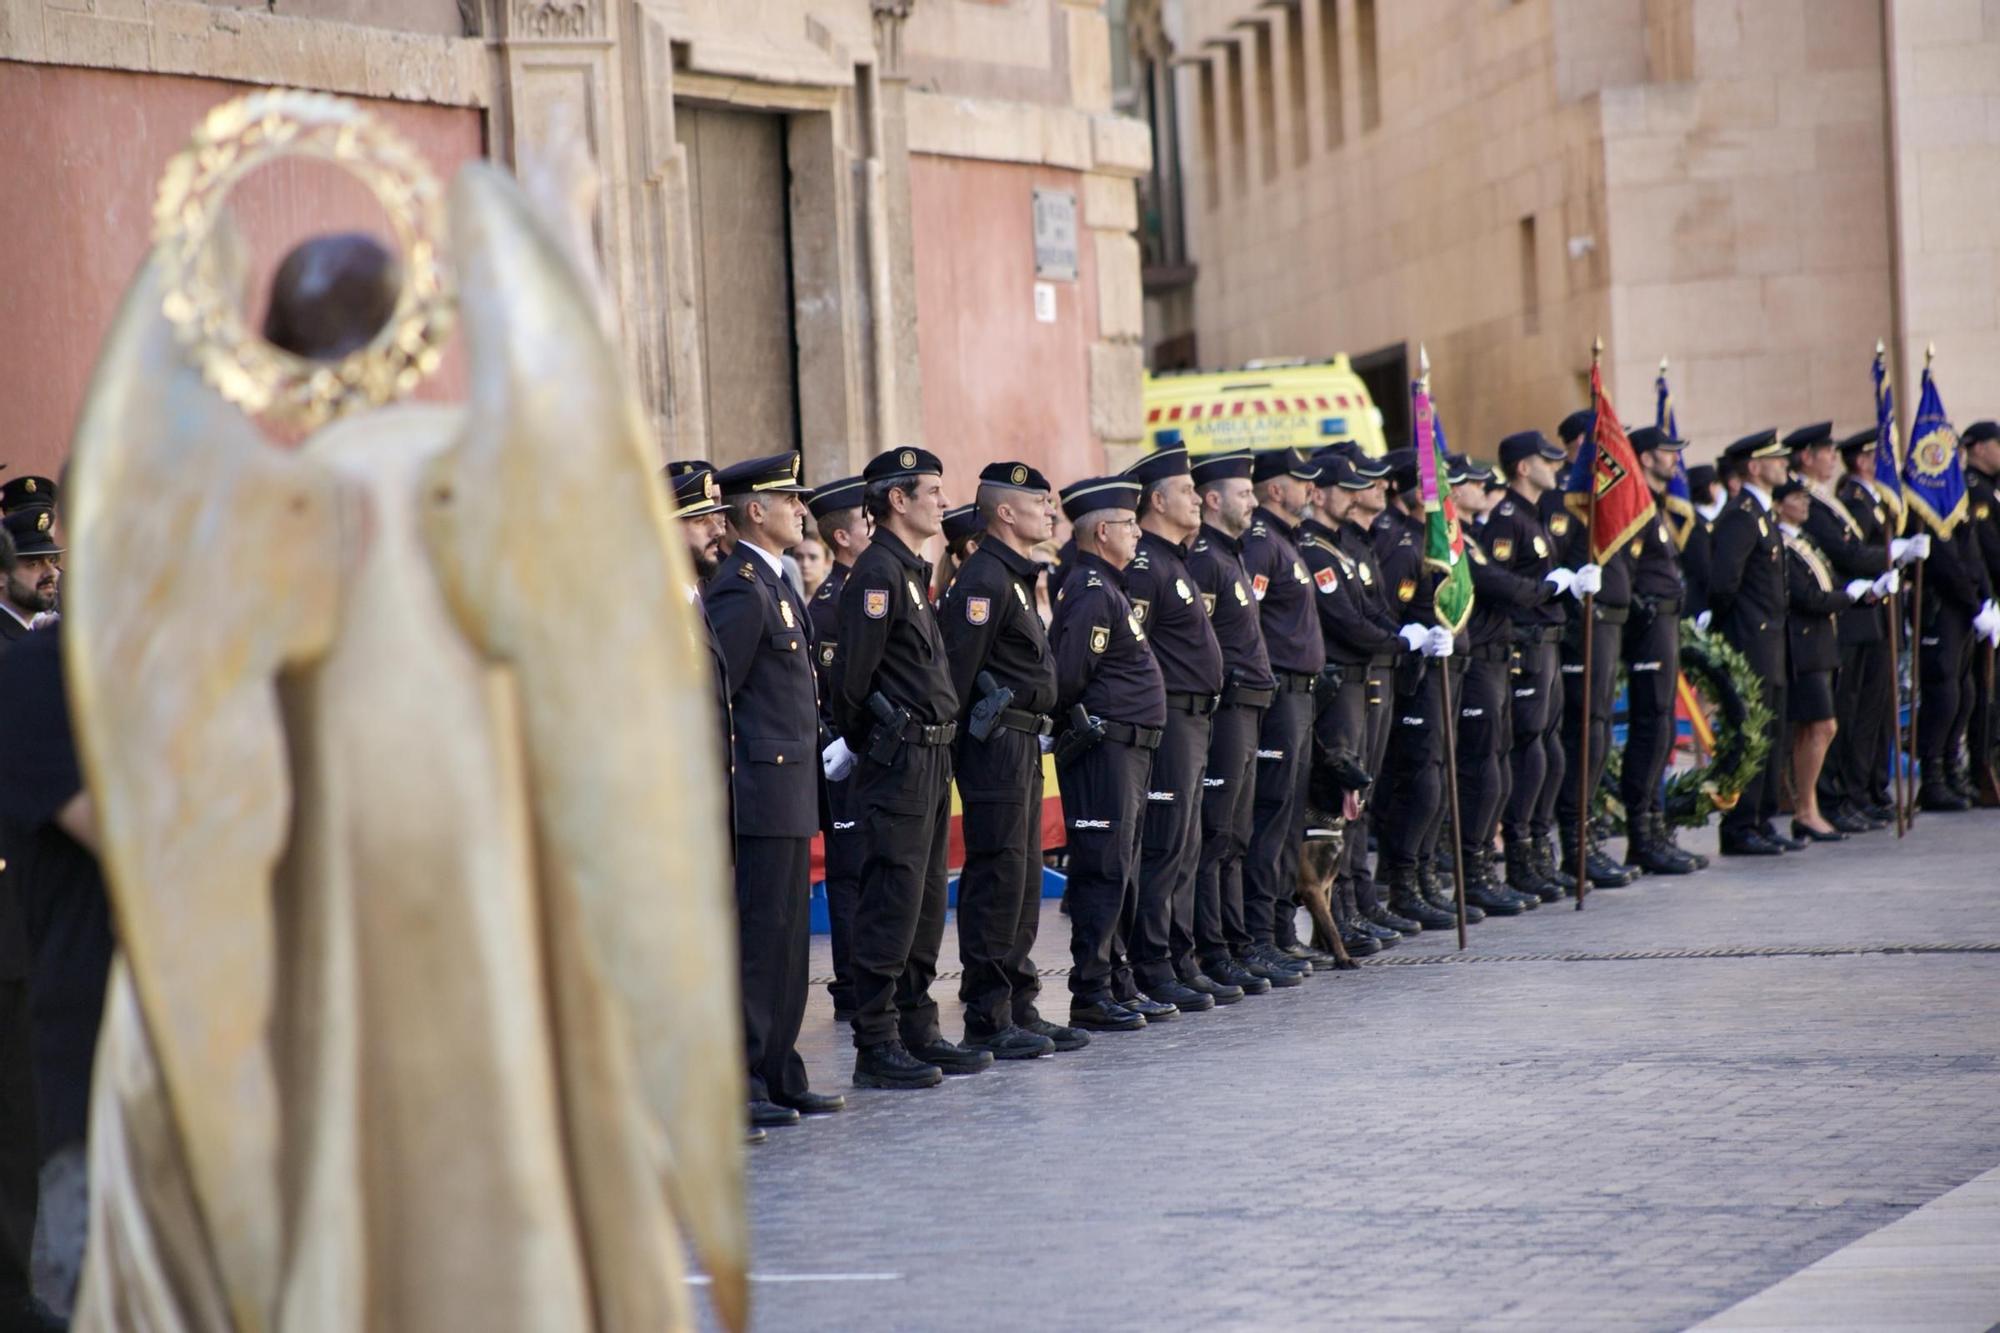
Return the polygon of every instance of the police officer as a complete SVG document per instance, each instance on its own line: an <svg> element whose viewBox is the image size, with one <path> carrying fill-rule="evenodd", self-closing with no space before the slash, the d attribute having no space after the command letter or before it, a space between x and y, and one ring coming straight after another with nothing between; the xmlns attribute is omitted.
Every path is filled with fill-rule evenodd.
<svg viewBox="0 0 2000 1333"><path fill-rule="evenodd" d="M1138 505L1140 528L1136 552L1123 571L1124 589L1160 669L1165 690L1166 716L1160 748L1153 752L1147 784L1138 893L1121 926L1124 960L1115 969L1113 996L1129 1007L1138 993L1187 1013L1208 1010L1216 1005L1215 988L1190 986L1182 981L1175 964L1172 935L1175 920L1190 934L1200 853L1202 775L1208 753L1212 717L1219 705L1223 686L1223 654L1186 562L1188 547L1200 528L1202 506L1183 446L1169 446L1143 457L1123 474L1142 484Z"/></svg>
<svg viewBox="0 0 2000 1333"><path fill-rule="evenodd" d="M927 595L931 570L917 549L941 531L944 505L941 462L926 450L906 446L879 454L864 468L864 503L875 524L873 540L856 560L841 594L838 647L831 666L837 688L834 712L841 736L829 757L828 777L840 776L842 760L854 758L852 807L866 844L855 916L854 957L856 1086L899 1089L936 1086L944 1073L974 1073L992 1064L992 1052L964 1047L943 1037L929 987L935 977L947 902L946 870L952 754L959 704L942 635Z"/></svg>
<svg viewBox="0 0 2000 1333"><path fill-rule="evenodd" d="M1456 748L1460 819L1458 854L1464 867L1467 901L1489 915L1514 916L1541 906L1539 894L1510 888L1491 866L1492 846L1511 780L1514 615L1544 605L1564 591L1563 579L1517 573L1490 558L1481 522L1500 501L1486 486L1495 474L1485 466L1462 456L1448 460L1446 478L1460 516L1474 594L1473 610L1466 627L1467 653L1462 685L1454 697L1459 714Z"/></svg>
<svg viewBox="0 0 2000 1333"><path fill-rule="evenodd" d="M1843 613L1838 622L1843 661L1836 685L1836 712L1841 722L1828 763L1835 776L1821 784L1829 799L1837 794L1843 802L1828 809L1838 827L1840 813L1854 814L1885 828L1897 816L1889 790L1894 729L1890 724L1899 706L1899 687L1892 678L1887 602ZM1874 485L1877 429L1872 426L1840 440L1838 449L1843 471L1836 484L1835 495L1860 530L1863 543L1889 549L1895 540L1889 533L1890 512Z"/></svg>
<svg viewBox="0 0 2000 1333"><path fill-rule="evenodd" d="M2000 423L1983 419L1969 426L1960 438L1965 457L1968 492L1968 523L1973 529L1991 589L2000 594L2000 504L1996 504L1996 480L2000 478ZM1971 776L1978 804L1992 804L2000 800L2000 775L1995 775L1996 746L2000 746L1993 695L1995 645L2000 643L2000 632L1989 632L1984 643L1975 642L1973 680L1975 699L1968 740L1972 763Z"/></svg>
<svg viewBox="0 0 2000 1333"><path fill-rule="evenodd" d="M1917 714L1918 752L1921 765L1920 804L1925 811L1954 812L1968 810L1977 798L1961 756L1971 719L1973 696L1971 677L1975 644L2000 626L2000 610L1993 607L1993 591L1975 526L1961 521L1948 538L1932 537L1926 563L1922 612L1920 673L1922 684L1921 704Z"/></svg>
<svg viewBox="0 0 2000 1333"><path fill-rule="evenodd" d="M0 488L0 515L11 514L19 510L31 508L55 510L58 495L57 484L49 478L36 475L21 475L7 480Z"/></svg>
<svg viewBox="0 0 2000 1333"><path fill-rule="evenodd" d="M1063 733L1056 746L1059 783L1067 830L1072 956L1070 1026L1095 1031L1129 1031L1178 1017L1177 1007L1140 996L1127 1006L1113 998L1113 959L1119 922L1138 892L1146 782L1166 718L1165 684L1141 623L1122 589L1122 571L1137 551L1140 483L1124 476L1077 481L1062 491L1062 504L1073 525L1077 551L1059 595L1050 635L1057 666L1057 705Z"/></svg>
<svg viewBox="0 0 2000 1333"><path fill-rule="evenodd" d="M1772 490L1786 479L1789 451L1768 428L1732 442L1724 454L1743 468L1745 479L1739 494L1726 504L1715 525L1710 593L1714 629L1746 658L1754 674L1763 681L1771 714L1771 745L1763 767L1721 820L1720 843L1723 854L1772 856L1799 849L1805 844L1781 837L1773 824L1779 801L1779 778L1787 748L1786 618L1788 598L1783 542L1773 510Z"/></svg>
<svg viewBox="0 0 2000 1333"><path fill-rule="evenodd" d="M959 994L966 1014L965 1046L991 1051L997 1059L1024 1059L1088 1044L1087 1034L1043 1020L1035 1006L1040 987L1032 957L1041 911L1043 776L1040 741L1049 734L1056 695L1055 659L1031 593L1041 568L1029 552L1051 535L1053 511L1048 480L1025 462L1001 462L981 471L976 512L982 516L982 540L960 568L943 600L939 618L961 707L955 770L963 809L964 862L959 883L957 914L962 974Z"/></svg>
<svg viewBox="0 0 2000 1333"><path fill-rule="evenodd" d="M1621 648L1627 672L1627 742L1619 782L1627 822L1628 862L1651 874L1686 874L1700 868L1695 858L1668 841L1660 789L1674 743L1680 619L1685 609L1684 589L1675 542L1663 500L1685 442L1653 426L1632 431L1629 440L1656 501L1656 515L1631 541L1633 608L1623 630Z"/></svg>
<svg viewBox="0 0 2000 1333"><path fill-rule="evenodd" d="M1684 618L1696 618L1708 610L1707 592L1712 555L1713 523L1720 510L1719 486L1714 465L1700 464L1687 468L1689 492L1696 509L1686 540L1679 553L1684 589Z"/></svg>
<svg viewBox="0 0 2000 1333"><path fill-rule="evenodd" d="M1245 865L1245 917L1252 944L1241 960L1248 970L1280 986L1311 973L1310 953L1297 940L1295 892L1305 819L1315 684L1326 659L1310 578L1295 546L1295 528L1307 510L1319 469L1294 451L1285 448L1257 454L1251 475L1259 503L1241 544L1278 692L1261 721L1252 837Z"/></svg>
<svg viewBox="0 0 2000 1333"><path fill-rule="evenodd" d="M1202 501L1202 523L1185 562L1221 650L1225 680L1221 701L1211 720L1209 747L1202 781L1201 834L1191 921L1173 923L1176 970L1182 982L1227 1003L1243 994L1268 994L1272 984L1236 961L1252 947L1244 916L1244 860L1252 833L1258 742L1263 716L1277 694L1251 585L1241 557L1241 537L1248 529L1255 505L1249 452L1213 454L1190 467Z"/></svg>
<svg viewBox="0 0 2000 1333"><path fill-rule="evenodd" d="M755 1127L797 1123L800 1113L840 1110L842 1098L810 1092L796 1043L806 1004L809 933L810 842L819 825L817 774L819 716L807 612L785 576L778 556L801 539L805 513L797 453L751 459L724 469L714 477L738 540L707 585L704 603L727 669L733 724L733 802L738 815L735 870L744 1027L749 1064L750 1119Z"/></svg>
<svg viewBox="0 0 2000 1333"><path fill-rule="evenodd" d="M808 602L826 733L834 734L832 665L838 646L840 596L857 557L868 545L872 529L863 504L864 480L857 476L832 481L813 490L807 505L829 555L828 572ZM828 986L836 1023L850 1023L853 1016L852 936L865 844L852 808L852 775L825 784L825 809L822 813L824 871L833 977Z"/></svg>
<svg viewBox="0 0 2000 1333"><path fill-rule="evenodd" d="M1502 822L1506 880L1510 888L1552 902L1564 897L1564 885L1547 853L1556 792L1566 770L1562 749L1563 683L1559 670L1559 644L1568 615L1559 599L1511 609L1516 659L1512 669L1510 788ZM1480 538L1491 563L1523 579L1551 580L1560 590L1574 592L1575 575L1562 564L1543 516L1549 496L1560 496L1556 468L1565 461L1564 451L1535 429L1506 436L1496 450L1508 488L1487 513Z"/></svg>
<svg viewBox="0 0 2000 1333"><path fill-rule="evenodd" d="M1453 632L1436 623L1434 597L1436 577L1424 564L1424 531L1415 450L1401 449L1389 453L1394 502L1377 521L1374 537L1385 581L1396 599L1405 651L1396 671L1379 838L1381 867L1386 868L1391 910L1430 929L1445 929L1457 921L1454 895L1445 890L1428 858L1434 855L1444 815L1443 674L1456 648ZM1467 922L1484 920L1483 909L1467 904Z"/></svg>
<svg viewBox="0 0 2000 1333"><path fill-rule="evenodd" d="M669 464L667 475L671 514L677 519L687 545L695 582L688 590L688 598L700 610L705 642L710 652L724 773L733 771L733 737L728 666L700 595L700 586L716 572L722 560L721 533L728 525L727 511L721 501L713 466L697 459L691 464ZM733 823L734 800L732 790L731 806Z"/></svg>
<svg viewBox="0 0 2000 1333"><path fill-rule="evenodd" d="M1397 624L1381 598L1372 555L1360 559L1342 546L1339 530L1349 519L1357 494L1378 490L1387 469L1366 459L1364 476L1359 451L1336 449L1322 450L1312 459L1318 471L1313 514L1299 524L1299 550L1312 578L1327 662L1314 722L1315 787L1322 790L1327 814L1337 814L1347 787L1335 775L1345 770L1351 782L1375 776L1370 761L1370 672L1377 657L1392 662L1401 645ZM1333 915L1349 955L1367 956L1402 939L1400 932L1365 917L1357 899L1355 868L1365 847L1365 828L1359 815L1347 825L1331 889Z"/></svg>
<svg viewBox="0 0 2000 1333"><path fill-rule="evenodd" d="M1789 756L1793 798L1792 837L1807 842L1842 841L1849 835L1826 821L1818 806L1818 780L1836 725L1834 680L1840 658L1835 618L1860 600L1886 590L1886 570L1879 585L1869 578L1854 578L1843 586L1830 558L1804 529L1813 505L1806 482L1795 476L1779 484L1772 493L1786 552L1788 599L1787 623L1788 717L1793 737Z"/></svg>

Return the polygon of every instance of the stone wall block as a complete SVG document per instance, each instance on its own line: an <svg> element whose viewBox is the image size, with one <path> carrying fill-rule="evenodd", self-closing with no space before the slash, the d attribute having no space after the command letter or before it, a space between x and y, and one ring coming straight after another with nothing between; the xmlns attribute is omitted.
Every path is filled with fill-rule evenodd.
<svg viewBox="0 0 2000 1333"><path fill-rule="evenodd" d="M1137 441L1143 438L1143 351L1136 343L1097 342L1091 345L1089 353L1090 374L1091 428L1094 434L1107 443Z"/></svg>
<svg viewBox="0 0 2000 1333"><path fill-rule="evenodd" d="M1098 231L1093 233L1097 278L1099 335L1105 339L1137 341L1142 335L1144 298L1139 245L1135 238L1124 232Z"/></svg>
<svg viewBox="0 0 2000 1333"><path fill-rule="evenodd" d="M1091 118L1092 152L1095 170L1100 172L1138 177L1146 174L1152 167L1152 146L1150 130L1144 123L1129 117L1114 115L1099 115Z"/></svg>
<svg viewBox="0 0 2000 1333"><path fill-rule="evenodd" d="M1101 230L1134 231L1138 226L1136 186L1130 178L1092 173L1084 177L1082 196L1083 222L1088 227Z"/></svg>

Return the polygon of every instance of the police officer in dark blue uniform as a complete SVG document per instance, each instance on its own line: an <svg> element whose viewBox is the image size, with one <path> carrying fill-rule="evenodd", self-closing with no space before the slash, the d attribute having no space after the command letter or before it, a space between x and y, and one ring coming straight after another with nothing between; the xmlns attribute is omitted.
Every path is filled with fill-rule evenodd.
<svg viewBox="0 0 2000 1333"><path fill-rule="evenodd" d="M733 732L728 665L701 598L699 589L716 572L723 558L722 535L729 523L715 478L715 469L703 459L669 464L666 475L672 513L685 538L696 583L689 590L690 598L701 611L702 628L711 659L724 772L733 771ZM732 791L731 810L733 827L734 803Z"/></svg>
<svg viewBox="0 0 2000 1333"><path fill-rule="evenodd" d="M1202 780L1201 837L1191 922L1174 922L1176 970L1182 982L1227 1004L1241 994L1265 994L1272 985L1236 962L1252 945L1244 919L1244 859L1252 834L1258 742L1263 716L1277 693L1249 575L1242 564L1240 539L1250 524L1255 505L1249 452L1207 456L1190 469L1201 498L1203 522L1185 561L1222 653L1224 680L1221 702L1211 720L1209 748Z"/></svg>
<svg viewBox="0 0 2000 1333"><path fill-rule="evenodd" d="M703 600L727 669L733 720L733 798L739 816L736 843L736 889L745 1038L748 1052L751 1122L761 1126L795 1123L801 1113L839 1110L842 1098L810 1092L803 1062L794 1049L806 1003L809 923L810 842L819 825L817 757L819 714L806 608L785 577L779 555L802 537L805 512L796 453L748 460L718 472L716 481L738 540L707 585Z"/></svg>
<svg viewBox="0 0 2000 1333"><path fill-rule="evenodd" d="M1713 628L1746 657L1753 672L1762 680L1771 714L1771 745L1763 768L1742 791L1736 805L1721 818L1720 843L1723 854L1773 856L1805 845L1779 836L1773 822L1779 803L1779 778L1787 748L1787 690L1786 629L1788 594L1784 548L1771 492L1786 479L1789 451L1768 428L1740 438L1724 452L1748 474L1741 492L1723 510L1716 521L1710 592Z"/></svg>
<svg viewBox="0 0 2000 1333"><path fill-rule="evenodd" d="M857 559L841 595L838 647L833 660L834 716L841 736L828 754L828 777L839 776L843 760L853 759L853 808L866 845L853 934L855 1083L861 1087L914 1088L935 1086L945 1073L973 1073L992 1065L992 1054L946 1040L931 995L946 913L950 786L959 704L945 644L928 596L931 569L917 549L941 531L944 509L941 462L926 450L906 446L877 455L864 469L864 502L875 523L873 539Z"/></svg>
<svg viewBox="0 0 2000 1333"><path fill-rule="evenodd" d="M1125 591L1162 673L1167 716L1160 746L1153 754L1147 784L1138 895L1120 933L1124 957L1114 971L1114 997L1127 1005L1141 990L1151 999L1190 1012L1212 1009L1218 1000L1213 988L1189 986L1179 978L1172 947L1173 923L1178 919L1190 933L1200 853L1202 776L1208 752L1212 718L1220 703L1224 680L1222 652L1186 562L1188 547L1199 531L1202 509L1184 447L1171 445L1144 456L1123 474L1142 484L1138 507L1141 528L1136 554L1122 572Z"/></svg>
<svg viewBox="0 0 2000 1333"><path fill-rule="evenodd" d="M1633 430L1628 438L1659 507L1653 518L1631 541L1633 596L1631 612L1621 635L1621 650L1627 673L1628 735L1619 781L1620 797L1626 812L1628 862L1651 874L1688 874L1700 867L1695 857L1673 845L1666 834L1661 785L1674 744L1676 686L1679 675L1679 622L1685 610L1684 589L1676 546L1663 498L1684 442L1653 426Z"/></svg>
<svg viewBox="0 0 2000 1333"><path fill-rule="evenodd" d="M1821 785L1829 814L1847 813L1885 828L1896 816L1888 788L1895 707L1888 630L1888 607L1885 600L1870 608L1858 608L1838 617L1838 632L1843 656L1835 698L1840 725L1827 766L1835 775ZM1836 498L1859 529L1862 543L1889 550L1889 511L1875 490L1874 467L1878 431L1873 425L1838 442L1843 471L1833 490Z"/></svg>
<svg viewBox="0 0 2000 1333"><path fill-rule="evenodd" d="M819 676L822 720L827 738L835 734L831 669L838 643L840 597L855 560L868 544L871 529L863 505L864 479L858 476L831 481L813 490L807 505L829 554L828 573L807 603L815 642L814 657ZM836 1023L851 1022L854 1005L851 953L854 917L865 845L852 809L852 775L825 784L825 808L822 813L823 853L833 977L828 987Z"/></svg>
<svg viewBox="0 0 2000 1333"><path fill-rule="evenodd" d="M982 470L976 510L982 517L982 540L961 567L942 601L939 619L961 703L955 769L962 805L965 858L959 882L957 913L966 1022L965 1045L991 1051L997 1059L1024 1059L1088 1044L1087 1034L1043 1020L1035 1005L1041 987L1032 958L1041 912L1043 774L1040 743L1051 733L1056 691L1054 656L1034 602L1033 587L1042 570L1029 552L1052 533L1053 508L1049 485L1042 473L1022 462L1001 462Z"/></svg>
<svg viewBox="0 0 2000 1333"><path fill-rule="evenodd" d="M1129 1031L1179 1016L1177 1007L1140 996L1123 1005L1113 997L1113 966L1119 922L1137 897L1147 777L1166 719L1165 687L1159 666L1147 643L1146 631L1122 589L1122 571L1137 551L1139 482L1122 476L1080 480L1062 491L1062 506L1073 523L1078 552L1058 596L1050 637L1056 657L1058 718L1063 730L1055 749L1067 834L1072 954L1070 1026L1098 1031Z"/></svg>
<svg viewBox="0 0 2000 1333"><path fill-rule="evenodd" d="M2000 487L2000 422L1981 420L1970 424L1961 436L1967 484L1967 518L1991 594L2000 595ZM1999 636L1989 633L1983 643L1975 639L1971 686L1975 695L1966 738L1971 764L1968 780L1978 804L1991 805L2000 791L2000 773L1996 773L1996 749L2000 749L1991 667Z"/></svg>
<svg viewBox="0 0 2000 1333"><path fill-rule="evenodd" d="M1240 961L1252 972L1282 987L1311 974L1310 952L1297 940L1296 887L1305 823L1315 685L1326 658L1310 577L1295 545L1295 526L1305 516L1318 475L1318 466L1289 449L1265 451L1254 458L1252 477L1259 503L1241 546L1278 690L1263 719L1259 741L1253 833L1245 865L1245 917L1252 944Z"/></svg>

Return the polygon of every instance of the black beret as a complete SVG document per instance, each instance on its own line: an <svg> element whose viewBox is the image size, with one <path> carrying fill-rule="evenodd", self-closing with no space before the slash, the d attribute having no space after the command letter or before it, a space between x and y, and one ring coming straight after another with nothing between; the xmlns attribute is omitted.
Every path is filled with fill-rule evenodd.
<svg viewBox="0 0 2000 1333"><path fill-rule="evenodd" d="M1730 444L1724 451L1724 457L1740 461L1756 458L1783 458L1789 455L1789 449L1779 442L1776 429L1764 429L1742 437Z"/></svg>
<svg viewBox="0 0 2000 1333"><path fill-rule="evenodd" d="M1560 438L1566 446L1572 443L1582 436L1593 431L1595 424L1594 410L1584 409L1573 412L1564 418L1559 425L1558 432Z"/></svg>
<svg viewBox="0 0 2000 1333"><path fill-rule="evenodd" d="M870 483L899 477L943 474L942 461L934 454L919 447L905 446L885 451L872 458L864 468L863 476L865 481Z"/></svg>
<svg viewBox="0 0 2000 1333"><path fill-rule="evenodd" d="M1296 451L1289 448L1260 451L1255 455L1251 474L1253 481L1260 483L1266 480L1281 476L1290 476L1300 480L1317 481L1317 471Z"/></svg>
<svg viewBox="0 0 2000 1333"><path fill-rule="evenodd" d="M815 518L824 518L832 514L861 506L864 500L865 482L859 475L826 483L813 491L808 500L808 508Z"/></svg>
<svg viewBox="0 0 2000 1333"><path fill-rule="evenodd" d="M1636 455L1656 450L1679 451L1688 446L1686 440L1670 436L1659 427L1647 426L1632 431L1628 438Z"/></svg>
<svg viewBox="0 0 2000 1333"><path fill-rule="evenodd" d="M1794 494L1806 491L1805 483L1797 477L1788 477L1773 488L1772 497L1774 501L1780 501Z"/></svg>
<svg viewBox="0 0 2000 1333"><path fill-rule="evenodd" d="M715 476L723 496L732 496L773 493L810 494L811 489L800 482L800 457L796 451L782 454L744 460L720 470Z"/></svg>
<svg viewBox="0 0 2000 1333"><path fill-rule="evenodd" d="M1865 449L1877 447L1879 443L1878 429L1872 426L1845 437L1838 442L1838 448L1843 455L1850 457Z"/></svg>
<svg viewBox="0 0 2000 1333"><path fill-rule="evenodd" d="M1982 419L1971 424L1960 435L1961 445L1968 446L1992 440L2000 440L2000 424L1992 420Z"/></svg>
<svg viewBox="0 0 2000 1333"><path fill-rule="evenodd" d="M1016 461L1010 462L1003 461L990 464L980 472L978 480L981 485L992 485L1016 489L1045 492L1053 489L1045 476L1036 469L1024 463Z"/></svg>
<svg viewBox="0 0 2000 1333"><path fill-rule="evenodd" d="M1497 450L1498 457L1503 467L1511 467L1522 459L1538 455L1549 462L1561 462L1567 458L1563 449L1550 440L1538 430L1526 430L1509 435L1500 441Z"/></svg>
<svg viewBox="0 0 2000 1333"><path fill-rule="evenodd" d="M986 525L984 516L976 504L965 504L949 510L944 514L942 531L947 544L956 544L984 531Z"/></svg>
<svg viewBox="0 0 2000 1333"><path fill-rule="evenodd" d="M1229 479L1249 479L1253 471L1253 458L1249 452L1231 452L1210 455L1191 465L1190 472L1197 485L1202 486Z"/></svg>
<svg viewBox="0 0 2000 1333"><path fill-rule="evenodd" d="M63 549L54 541L53 528L54 517L52 508L45 505L34 505L17 508L7 512L4 518L4 529L13 540L17 556L22 558L61 554Z"/></svg>
<svg viewBox="0 0 2000 1333"><path fill-rule="evenodd" d="M1149 485L1173 476L1191 474L1185 445L1174 445L1157 449L1143 456L1123 470L1123 474Z"/></svg>
<svg viewBox="0 0 2000 1333"><path fill-rule="evenodd" d="M56 505L58 499L56 483L48 478L34 475L23 475L10 479L0 487L0 513L11 513L18 509L30 507L50 507Z"/></svg>
<svg viewBox="0 0 2000 1333"><path fill-rule="evenodd" d="M1832 424L1829 420L1805 425L1784 436L1783 442L1788 448L1794 451L1829 443L1832 437Z"/></svg>
<svg viewBox="0 0 2000 1333"><path fill-rule="evenodd" d="M1136 510L1143 486L1137 480L1123 476L1107 476L1082 479L1063 488L1060 494L1063 512L1073 522L1092 512L1109 509Z"/></svg>
<svg viewBox="0 0 2000 1333"><path fill-rule="evenodd" d="M672 516L678 519L691 519L717 513L723 509L715 469L708 465L686 468L678 474L674 473L670 464L666 475L673 507Z"/></svg>

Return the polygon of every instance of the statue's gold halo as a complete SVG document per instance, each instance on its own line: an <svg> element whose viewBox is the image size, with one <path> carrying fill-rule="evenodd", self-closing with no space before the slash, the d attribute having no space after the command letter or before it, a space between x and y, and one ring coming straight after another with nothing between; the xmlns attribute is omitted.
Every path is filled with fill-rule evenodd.
<svg viewBox="0 0 2000 1333"><path fill-rule="evenodd" d="M441 186L413 145L352 102L321 94L275 88L248 94L213 108L197 128L190 146L170 160L160 182L154 210L154 261L162 267L165 314L209 385L247 413L310 429L349 411L383 404L407 394L438 367L454 318L441 258L444 214ZM369 187L383 210L402 254L403 286L389 318L369 343L336 362L316 362L281 349L249 331L212 242L230 190L254 169L286 156L311 157L346 169Z"/></svg>

